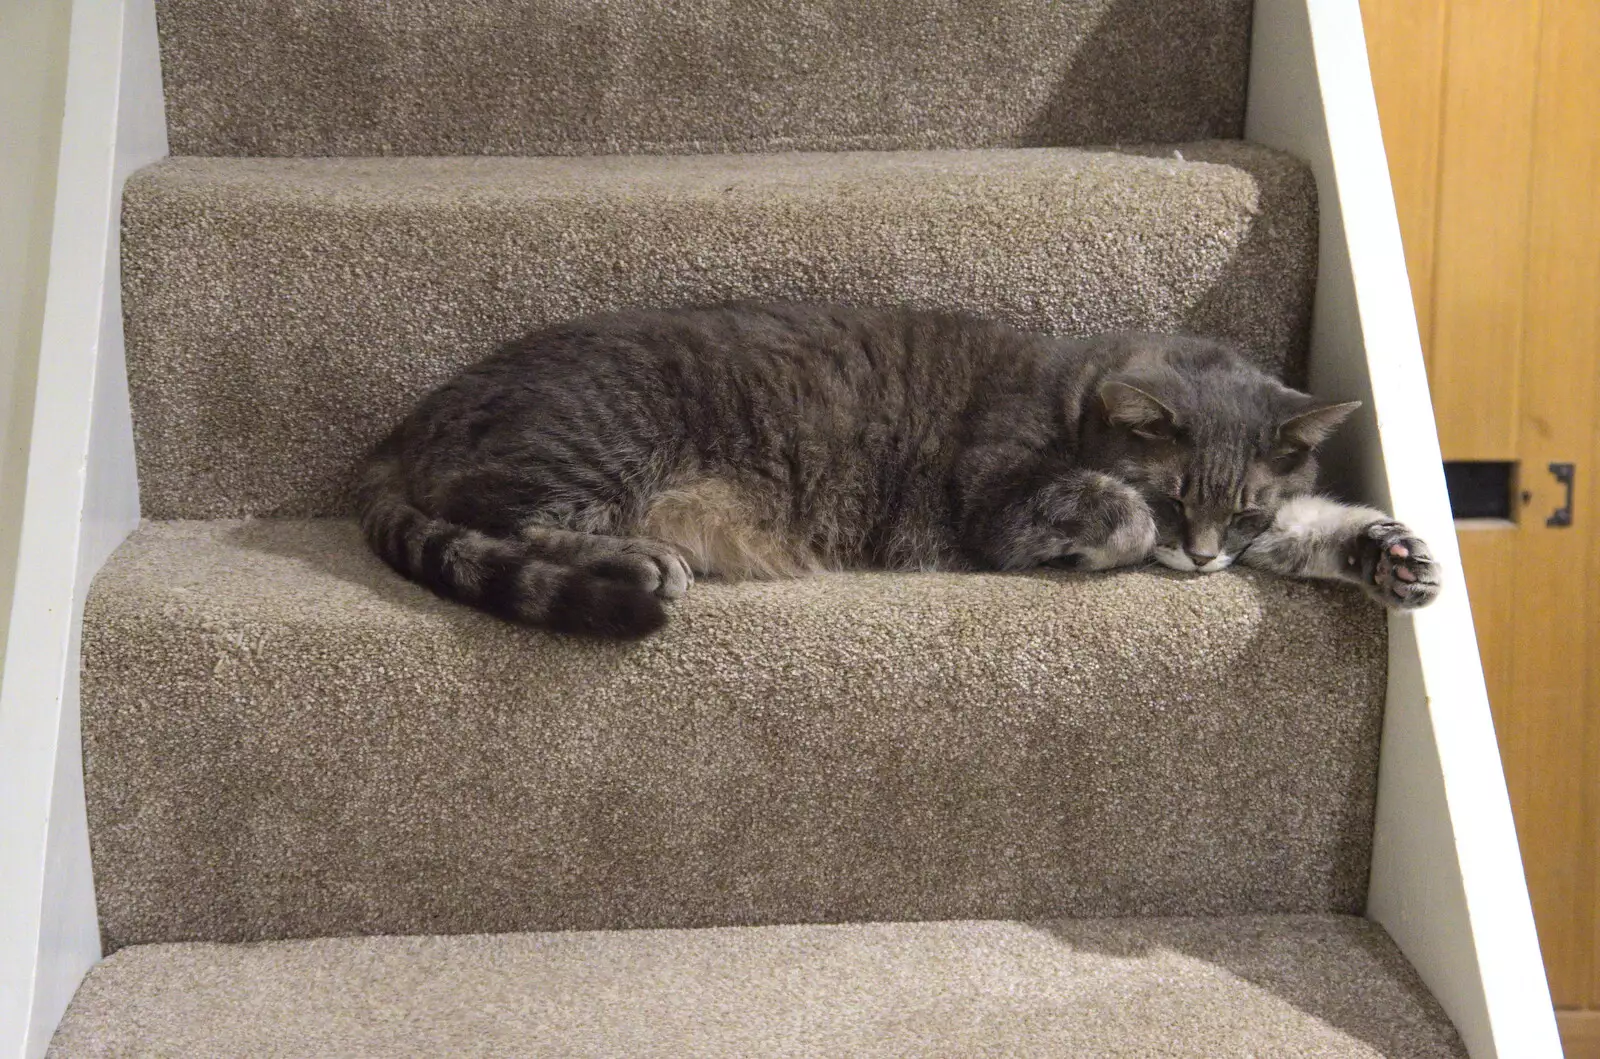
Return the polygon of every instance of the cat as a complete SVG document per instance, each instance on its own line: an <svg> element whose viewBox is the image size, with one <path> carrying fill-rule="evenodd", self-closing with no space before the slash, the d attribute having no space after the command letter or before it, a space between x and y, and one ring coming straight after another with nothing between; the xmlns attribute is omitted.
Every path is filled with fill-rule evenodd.
<svg viewBox="0 0 1600 1059"><path fill-rule="evenodd" d="M1209 573L1239 562L1289 576L1349 580L1389 607L1420 608L1439 592L1438 570L1424 541L1381 512L1314 493L1318 447L1357 405L1321 403L1274 380L1223 343L1197 337L1130 334L1071 339L1019 331L996 321L925 311L744 303L694 309L622 312L564 323L512 342L427 395L364 462L355 492L364 535L378 557L435 592L506 619L565 632L617 637L647 636L668 620L663 601L684 596L697 576L783 578L834 569L1019 570L1046 564L1103 570L1155 560L1174 569Z"/></svg>

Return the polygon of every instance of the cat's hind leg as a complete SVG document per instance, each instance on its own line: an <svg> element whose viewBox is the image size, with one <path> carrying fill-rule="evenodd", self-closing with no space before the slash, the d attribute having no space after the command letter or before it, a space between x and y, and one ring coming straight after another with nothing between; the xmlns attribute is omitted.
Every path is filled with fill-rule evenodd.
<svg viewBox="0 0 1600 1059"><path fill-rule="evenodd" d="M490 533L430 515L412 504L397 487L391 469L379 463L367 473L361 498L361 529L373 551L395 570L445 598L466 604L506 620L570 633L627 638L649 635L663 626L668 616L658 595L660 584L647 591L635 573L633 582L604 575L616 570L597 559L598 549L575 547L573 540L537 535L535 540ZM588 569L563 560L588 554L598 569Z"/></svg>
<svg viewBox="0 0 1600 1059"><path fill-rule="evenodd" d="M752 579L765 580L799 577L835 565L820 558L800 533L785 532L774 502L763 503L746 490L718 477L705 476L681 482L656 494L647 504L637 531L650 539L665 542L684 556L695 571L734 580Z"/></svg>
<svg viewBox="0 0 1600 1059"><path fill-rule="evenodd" d="M668 543L646 537L627 537L585 532L534 524L524 527L519 534L533 555L544 561L570 567L605 579L625 582L665 599L679 599L693 585L694 575L688 561L679 549Z"/></svg>
<svg viewBox="0 0 1600 1059"><path fill-rule="evenodd" d="M1272 524L1245 549L1240 560L1251 566L1290 576L1349 581L1361 585L1369 596L1391 608L1414 609L1430 603L1440 591L1440 572L1425 542L1404 525L1376 509L1348 504L1322 496L1305 496L1292 499L1279 508Z"/></svg>
<svg viewBox="0 0 1600 1059"><path fill-rule="evenodd" d="M707 476L668 487L638 501L639 516L619 519L614 512L577 513L531 522L520 529L519 536L540 559L636 586L665 599L679 599L693 584L696 574L715 575L732 580L789 578L803 575L825 566L809 550L773 528L764 508L730 483ZM589 528L571 529L574 522Z"/></svg>

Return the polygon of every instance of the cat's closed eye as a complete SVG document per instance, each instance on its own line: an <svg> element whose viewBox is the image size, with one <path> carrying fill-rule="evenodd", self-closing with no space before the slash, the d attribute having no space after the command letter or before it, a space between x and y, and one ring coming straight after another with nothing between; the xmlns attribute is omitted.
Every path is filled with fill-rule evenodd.
<svg viewBox="0 0 1600 1059"><path fill-rule="evenodd" d="M1233 514L1232 521L1234 525L1247 529L1262 529L1270 520L1268 514L1262 509L1255 507L1245 507L1236 510Z"/></svg>

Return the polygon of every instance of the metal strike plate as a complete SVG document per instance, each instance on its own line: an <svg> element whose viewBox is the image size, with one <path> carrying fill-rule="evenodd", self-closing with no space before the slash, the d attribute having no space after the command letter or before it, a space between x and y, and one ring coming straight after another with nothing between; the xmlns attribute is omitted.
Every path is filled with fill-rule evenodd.
<svg viewBox="0 0 1600 1059"><path fill-rule="evenodd" d="M1547 518L1546 523L1547 527L1570 527L1573 522L1573 511L1575 463L1551 462L1549 466L1549 471L1559 483L1565 486L1565 503Z"/></svg>

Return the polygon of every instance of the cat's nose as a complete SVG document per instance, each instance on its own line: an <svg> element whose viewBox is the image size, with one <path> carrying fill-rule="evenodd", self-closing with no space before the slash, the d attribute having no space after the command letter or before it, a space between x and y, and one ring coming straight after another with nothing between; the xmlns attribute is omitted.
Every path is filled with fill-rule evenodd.
<svg viewBox="0 0 1600 1059"><path fill-rule="evenodd" d="M1187 556L1197 569L1203 567L1218 557L1214 552L1210 553L1186 547L1184 550Z"/></svg>

